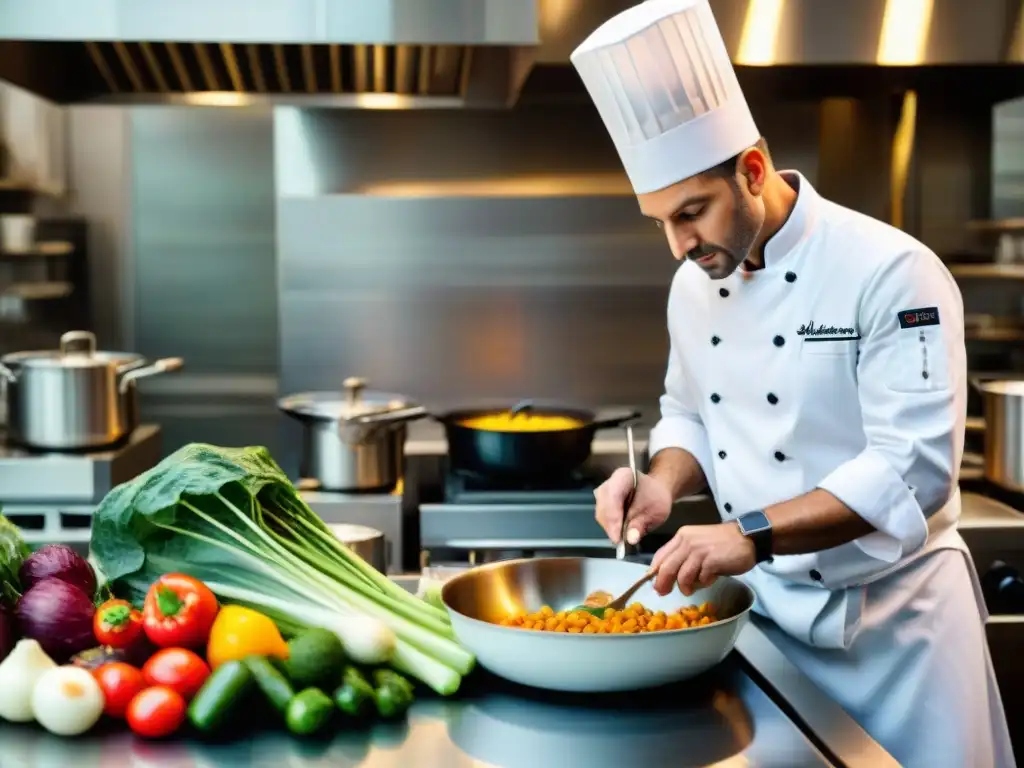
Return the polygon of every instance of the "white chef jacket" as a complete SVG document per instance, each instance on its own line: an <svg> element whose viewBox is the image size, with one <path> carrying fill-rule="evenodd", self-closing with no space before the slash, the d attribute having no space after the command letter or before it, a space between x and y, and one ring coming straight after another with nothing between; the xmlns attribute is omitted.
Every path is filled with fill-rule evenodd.
<svg viewBox="0 0 1024 768"><path fill-rule="evenodd" d="M724 520L796 497L817 487L829 491L877 529L852 543L816 553L776 557L744 577L758 595L759 609L804 642L823 647L846 647L857 624L858 601L846 601L843 588L870 583L940 547L964 548L955 528L960 510L958 483L966 410L966 372L962 299L954 280L936 255L901 230L821 198L804 177L793 171L782 173L799 194L791 215L765 246L764 269L712 282L697 265L684 261L674 277L667 311L671 345L661 419L650 435L650 454L675 446L692 452L703 469Z"/></svg>

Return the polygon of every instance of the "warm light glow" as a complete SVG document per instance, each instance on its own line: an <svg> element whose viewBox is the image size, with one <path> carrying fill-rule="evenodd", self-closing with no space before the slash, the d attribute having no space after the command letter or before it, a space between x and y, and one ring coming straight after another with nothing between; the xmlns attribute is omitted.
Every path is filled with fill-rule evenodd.
<svg viewBox="0 0 1024 768"><path fill-rule="evenodd" d="M629 195L632 189L623 173L589 174L529 175L476 179L446 179L381 181L344 191L348 193L386 197L527 197Z"/></svg>
<svg viewBox="0 0 1024 768"><path fill-rule="evenodd" d="M580 12L580 0L542 0L539 10L540 15L539 22L542 35L547 36L558 33L566 26L571 18Z"/></svg>
<svg viewBox="0 0 1024 768"><path fill-rule="evenodd" d="M1016 28L1010 50L1009 60L1024 63L1024 2L1022 2L1019 10Z"/></svg>
<svg viewBox="0 0 1024 768"><path fill-rule="evenodd" d="M743 65L772 65L776 59L780 24L785 0L750 0L746 13L738 52L735 58L735 63Z"/></svg>
<svg viewBox="0 0 1024 768"><path fill-rule="evenodd" d="M910 164L915 140L917 104L917 96L915 92L909 91L905 94L900 118L893 140L890 199L892 212L890 224L901 229L904 224L904 204Z"/></svg>
<svg viewBox="0 0 1024 768"><path fill-rule="evenodd" d="M246 93L227 91L209 91L207 92L191 92L183 94L183 99L187 104L197 106L232 107L246 107L256 102Z"/></svg>
<svg viewBox="0 0 1024 768"><path fill-rule="evenodd" d="M934 0L886 0L886 3L876 59L878 64L889 65L914 65L924 62L925 49L931 22Z"/></svg>

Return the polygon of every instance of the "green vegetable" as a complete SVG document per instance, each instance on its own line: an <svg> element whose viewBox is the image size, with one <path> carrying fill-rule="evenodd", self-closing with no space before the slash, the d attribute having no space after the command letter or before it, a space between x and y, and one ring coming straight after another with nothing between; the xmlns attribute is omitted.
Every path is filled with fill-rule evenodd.
<svg viewBox="0 0 1024 768"><path fill-rule="evenodd" d="M405 713L411 705L414 697L413 686L408 680L391 670L382 669L374 671L373 676L376 687L374 691L374 697L378 713L385 718L393 718L398 717Z"/></svg>
<svg viewBox="0 0 1024 768"><path fill-rule="evenodd" d="M288 643L289 655L286 665L286 670L291 681L301 688L327 686L337 680L345 661L345 654L341 642L334 633L324 629L313 628L295 638Z"/></svg>
<svg viewBox="0 0 1024 768"><path fill-rule="evenodd" d="M286 713L289 702L296 695L292 686L282 673L266 657L256 656L251 656L246 658L244 662L256 683L273 707L282 714Z"/></svg>
<svg viewBox="0 0 1024 768"><path fill-rule="evenodd" d="M222 601L240 603L283 622L327 629L337 634L348 656L362 663L389 663L444 695L452 694L476 662L472 654L455 641L447 613L413 596L383 576L341 543L310 509L264 447L225 448L191 443L129 482L116 487L102 501L93 520L91 546L94 560L118 593L138 598L160 574L181 571L205 582Z"/></svg>
<svg viewBox="0 0 1024 768"><path fill-rule="evenodd" d="M229 661L219 666L204 683L189 706L188 717L193 726L202 732L209 733L220 728L237 708L244 705L244 701L251 689L253 678L248 667L240 661Z"/></svg>
<svg viewBox="0 0 1024 768"><path fill-rule="evenodd" d="M30 553L30 549L22 537L20 530L0 513L0 602L5 602L13 607L20 596L20 587L19 574L23 561Z"/></svg>
<svg viewBox="0 0 1024 768"><path fill-rule="evenodd" d="M316 688L307 688L295 696L288 705L286 715L286 723L289 730L295 735L311 735L323 728L330 720L334 712L334 706L330 698L322 691Z"/></svg>
<svg viewBox="0 0 1024 768"><path fill-rule="evenodd" d="M353 717L363 717L375 703L375 695L373 686L369 683L359 670L349 665L343 673L340 686L334 691L334 701L337 707L344 713Z"/></svg>

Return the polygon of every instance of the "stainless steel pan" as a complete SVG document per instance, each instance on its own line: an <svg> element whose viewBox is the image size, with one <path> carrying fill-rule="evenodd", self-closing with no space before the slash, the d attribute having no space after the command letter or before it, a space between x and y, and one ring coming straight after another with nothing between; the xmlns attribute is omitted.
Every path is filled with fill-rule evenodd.
<svg viewBox="0 0 1024 768"><path fill-rule="evenodd" d="M494 622L519 610L534 611L547 604L557 611L579 605L588 594L601 589L618 595L643 575L647 568L644 564L600 558L540 558L492 563L455 576L441 588L457 639L475 654L483 668L514 682L546 689L580 692L625 691L653 687L690 678L720 663L731 651L754 603L753 591L736 578L719 578L714 585L687 597L676 591L662 598L648 584L633 598L652 610L675 610L683 606L711 602L721 620L705 627L630 635L588 635L533 631L501 626Z"/></svg>

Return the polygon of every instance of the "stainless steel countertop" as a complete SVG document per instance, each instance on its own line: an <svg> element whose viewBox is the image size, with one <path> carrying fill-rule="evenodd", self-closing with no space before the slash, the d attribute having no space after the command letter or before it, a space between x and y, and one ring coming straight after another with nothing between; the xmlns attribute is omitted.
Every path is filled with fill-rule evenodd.
<svg viewBox="0 0 1024 768"><path fill-rule="evenodd" d="M451 699L422 696L411 709L407 721L344 731L320 740L298 740L272 729L215 744L183 739L162 743L143 743L122 730L109 728L73 740L53 737L32 726L0 725L0 764L5 768L48 768L76 763L95 768L145 765L149 768L206 768L214 766L364 766L368 768L456 768L486 766L542 768L555 765L621 766L625 765L674 766L730 765L788 767L842 765L857 768L884 768L897 765L846 713L792 666L753 621L743 630L736 652L705 676L682 684L625 697L563 695L516 686L479 670ZM397 577L408 588L415 579Z"/></svg>

